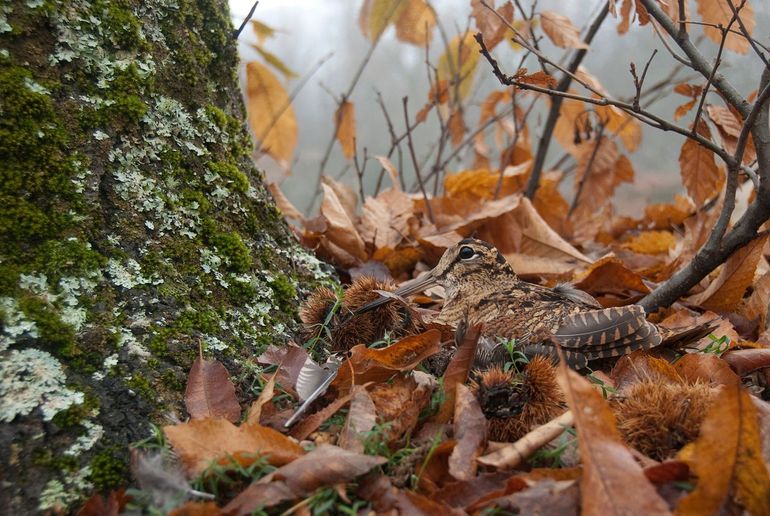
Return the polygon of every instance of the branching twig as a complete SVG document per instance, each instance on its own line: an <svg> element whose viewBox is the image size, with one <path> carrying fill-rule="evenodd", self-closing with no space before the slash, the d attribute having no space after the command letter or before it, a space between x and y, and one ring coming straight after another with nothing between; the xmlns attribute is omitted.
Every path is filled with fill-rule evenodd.
<svg viewBox="0 0 770 516"><path fill-rule="evenodd" d="M435 220L432 209L430 200L426 192L425 187L420 170L420 166L418 163L414 149L409 123L408 108L408 97L402 97L404 116L407 136L408 148L410 153L418 183L426 205L427 214L430 222L435 224Z"/></svg>

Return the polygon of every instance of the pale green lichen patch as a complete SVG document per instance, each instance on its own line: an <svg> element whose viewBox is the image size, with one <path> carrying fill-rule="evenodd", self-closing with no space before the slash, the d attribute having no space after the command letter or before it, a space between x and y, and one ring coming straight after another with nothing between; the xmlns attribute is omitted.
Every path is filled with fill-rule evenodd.
<svg viewBox="0 0 770 516"><path fill-rule="evenodd" d="M44 421L49 421L58 413L84 401L84 393L71 390L66 387L67 378L59 361L47 352L35 349L23 349L21 350L11 350L0 362L0 421L8 423L20 415L27 415L39 408Z"/></svg>

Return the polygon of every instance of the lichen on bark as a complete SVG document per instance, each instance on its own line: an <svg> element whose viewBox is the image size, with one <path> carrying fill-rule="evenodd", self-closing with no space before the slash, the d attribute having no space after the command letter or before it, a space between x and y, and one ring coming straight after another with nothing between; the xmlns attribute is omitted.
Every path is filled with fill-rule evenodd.
<svg viewBox="0 0 770 516"><path fill-rule="evenodd" d="M298 294L327 277L316 260L301 250L284 224L251 161L252 143L243 125L244 109L237 82L237 55L227 5L223 0L117 0L29 0L0 6L0 426L0 452L5 476L0 503L13 513L72 507L93 489L108 489L127 480L127 445L148 435L151 423L161 424L168 413L180 412L186 373L200 346L235 371L265 345L288 337L294 323Z"/></svg>

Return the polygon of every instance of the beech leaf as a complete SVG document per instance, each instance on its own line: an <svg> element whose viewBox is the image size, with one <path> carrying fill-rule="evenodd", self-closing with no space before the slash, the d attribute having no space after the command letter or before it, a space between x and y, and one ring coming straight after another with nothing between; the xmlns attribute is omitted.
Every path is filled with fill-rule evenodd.
<svg viewBox="0 0 770 516"><path fill-rule="evenodd" d="M488 424L475 395L470 389L463 384L456 384L455 390L454 437L458 441L449 458L449 473L458 480L469 480L475 477L477 465L475 460L483 449L486 440Z"/></svg>
<svg viewBox="0 0 770 516"><path fill-rule="evenodd" d="M548 37L557 47L564 48L568 48L587 49L588 47L580 38L580 32L567 17L552 11L542 11L540 14L542 29Z"/></svg>
<svg viewBox="0 0 770 516"><path fill-rule="evenodd" d="M194 362L188 377L188 381L185 393L185 405L192 419L198 419L224 417L231 422L236 422L240 419L241 409L235 392L235 388L230 379L227 371L223 364L216 360L206 360L199 357Z"/></svg>

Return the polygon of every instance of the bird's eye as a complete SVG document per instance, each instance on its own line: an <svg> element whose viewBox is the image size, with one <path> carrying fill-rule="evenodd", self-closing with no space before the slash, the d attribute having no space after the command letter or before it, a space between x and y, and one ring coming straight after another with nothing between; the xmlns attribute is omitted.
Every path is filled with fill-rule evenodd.
<svg viewBox="0 0 770 516"><path fill-rule="evenodd" d="M470 247L468 246L464 246L460 249L459 256L461 259L466 260L470 259L475 255L475 251Z"/></svg>

